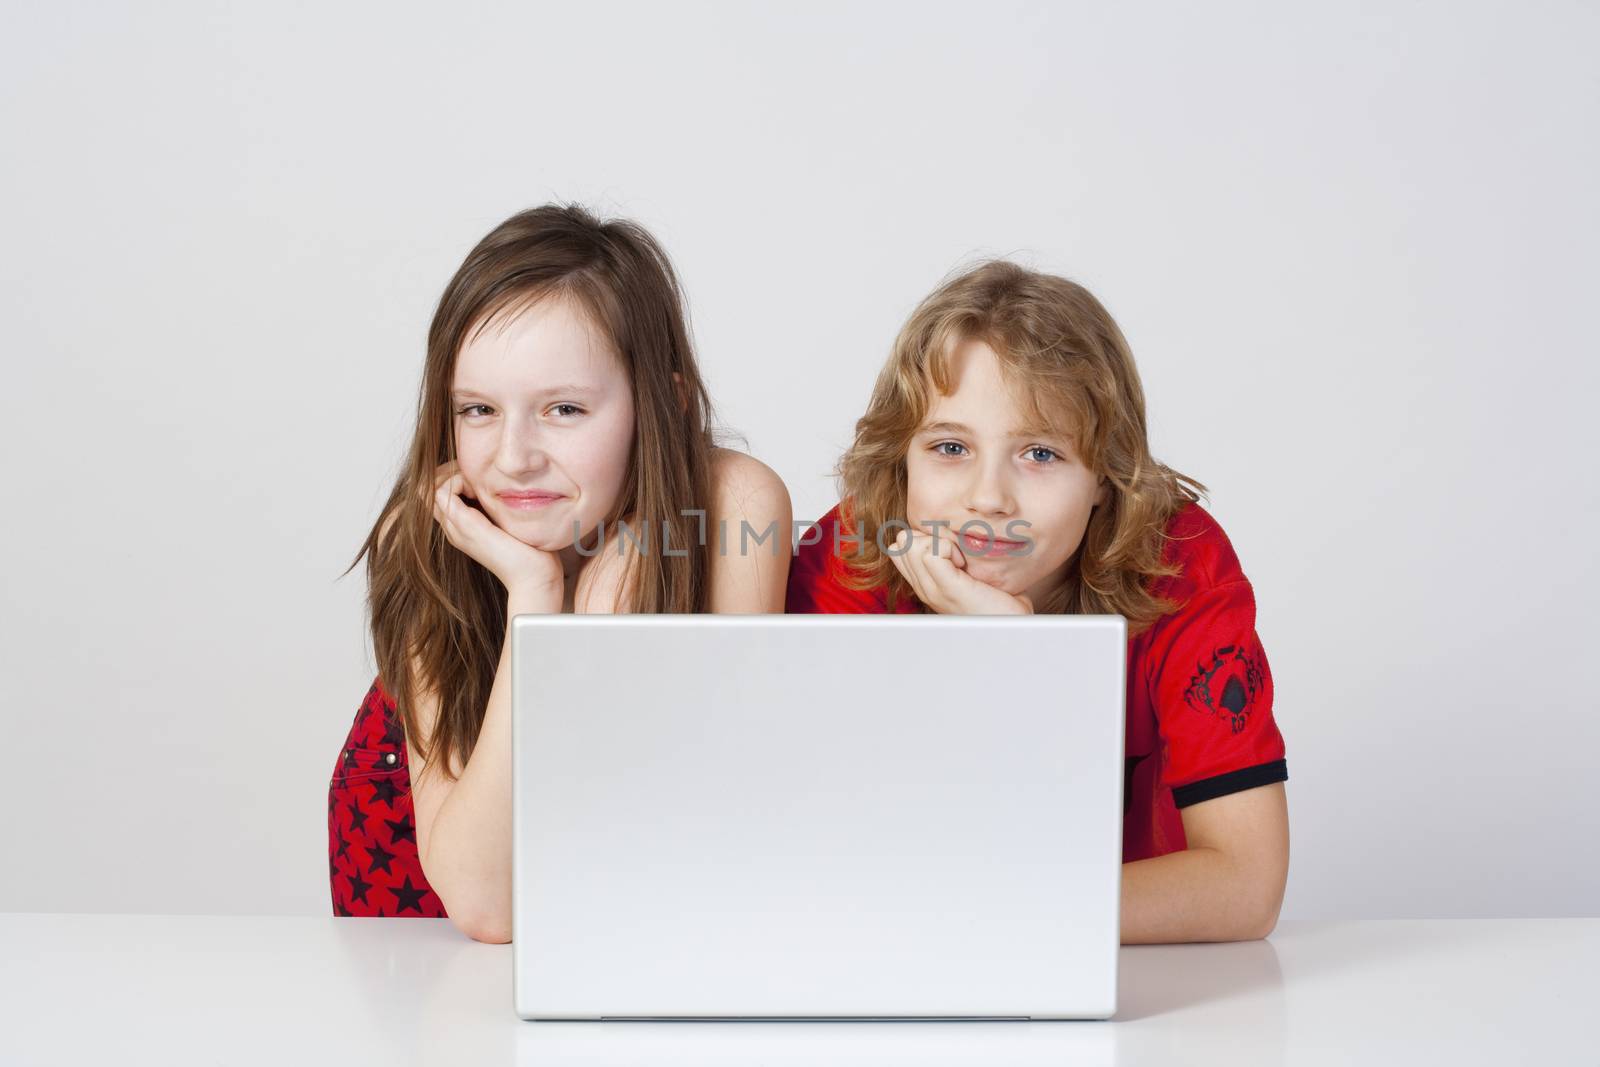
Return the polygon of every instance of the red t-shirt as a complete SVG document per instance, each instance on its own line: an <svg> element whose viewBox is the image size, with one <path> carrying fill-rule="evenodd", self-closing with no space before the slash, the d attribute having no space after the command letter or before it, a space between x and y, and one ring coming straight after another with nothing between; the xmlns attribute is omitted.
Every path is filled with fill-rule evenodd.
<svg viewBox="0 0 1600 1067"><path fill-rule="evenodd" d="M328 804L329 856L333 913L338 916L446 917L446 911L423 874L418 851L404 732L394 701L376 678L362 703L340 753L330 781Z"/></svg>
<svg viewBox="0 0 1600 1067"><path fill-rule="evenodd" d="M1182 567L1180 574L1157 580L1151 591L1183 605L1128 641L1125 744L1123 859L1127 863L1187 848L1179 808L1287 778L1284 742L1272 714L1272 679L1256 629L1253 591L1223 530L1199 504L1189 504L1168 523L1165 559ZM790 613L888 613L886 585L859 591L844 587L841 578L856 548L840 525L838 504L801 538L821 537L799 547L790 569L786 609ZM895 613L918 613L927 609L909 595L896 604Z"/></svg>

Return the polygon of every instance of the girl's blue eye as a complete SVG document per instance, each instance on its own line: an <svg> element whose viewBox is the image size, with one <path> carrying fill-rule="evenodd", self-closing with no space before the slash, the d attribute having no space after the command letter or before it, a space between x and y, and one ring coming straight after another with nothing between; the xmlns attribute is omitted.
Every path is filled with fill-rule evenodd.
<svg viewBox="0 0 1600 1067"><path fill-rule="evenodd" d="M459 409L457 413L460 415L466 415L474 409L481 408L487 410L487 405L479 404L468 404Z"/></svg>
<svg viewBox="0 0 1600 1067"><path fill-rule="evenodd" d="M1036 462L1045 463L1051 462L1059 457L1053 450L1040 446L1034 446L1027 451L1028 455L1033 456L1038 453L1043 453L1048 459L1036 459Z"/></svg>
<svg viewBox="0 0 1600 1067"><path fill-rule="evenodd" d="M964 450L965 446L957 442L949 441L940 442L933 446L934 451L939 455L944 456L950 456L958 454L944 451L945 446L951 446L955 448Z"/></svg>
<svg viewBox="0 0 1600 1067"><path fill-rule="evenodd" d="M563 403L555 406L552 410L561 411L564 409L576 413L581 413L582 409L573 404L567 403Z"/></svg>

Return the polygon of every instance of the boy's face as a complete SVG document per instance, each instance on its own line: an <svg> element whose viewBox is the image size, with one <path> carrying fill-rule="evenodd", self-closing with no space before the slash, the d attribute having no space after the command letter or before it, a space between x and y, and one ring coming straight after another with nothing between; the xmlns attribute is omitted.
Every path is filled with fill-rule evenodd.
<svg viewBox="0 0 1600 1067"><path fill-rule="evenodd" d="M528 545L554 552L574 544L574 521L585 536L606 516L624 486L634 435L634 407L628 371L606 337L575 302L560 297L544 299L472 334L459 353L450 392L459 468L472 493L495 524ZM514 495L528 490L546 495L529 500Z"/></svg>
<svg viewBox="0 0 1600 1067"><path fill-rule="evenodd" d="M1081 543L1093 507L1106 499L1104 482L1080 462L1069 437L1028 426L1030 419L1011 394L997 354L983 341L962 341L952 349L952 393L945 396L933 390L930 411L911 442L906 460L908 485L907 522L926 533L934 533L936 520L948 524L937 529L941 543L953 540L965 557L969 575L1013 595L1027 593L1036 606L1065 579L1067 563ZM959 535L962 525L977 520L987 523L994 540L989 540L983 527L973 524L968 537ZM1008 532L1006 524L1021 520Z"/></svg>

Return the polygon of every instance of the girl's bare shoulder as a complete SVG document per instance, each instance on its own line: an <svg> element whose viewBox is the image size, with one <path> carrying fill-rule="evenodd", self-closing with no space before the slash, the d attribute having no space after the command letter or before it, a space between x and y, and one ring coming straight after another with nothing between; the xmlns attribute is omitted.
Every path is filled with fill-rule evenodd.
<svg viewBox="0 0 1600 1067"><path fill-rule="evenodd" d="M749 454L718 446L712 450L711 471L713 506L718 515L729 517L763 518L771 519L790 512L792 504L787 487L779 475L768 466Z"/></svg>

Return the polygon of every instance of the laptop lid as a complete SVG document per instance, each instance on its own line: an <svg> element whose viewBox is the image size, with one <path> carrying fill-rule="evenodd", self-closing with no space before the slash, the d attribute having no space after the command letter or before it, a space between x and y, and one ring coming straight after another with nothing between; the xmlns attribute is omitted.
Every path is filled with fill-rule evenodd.
<svg viewBox="0 0 1600 1067"><path fill-rule="evenodd" d="M1126 627L1120 616L708 615L522 615L513 619L514 1004L523 1018L1107 1018L1115 1012L1120 898Z"/></svg>

